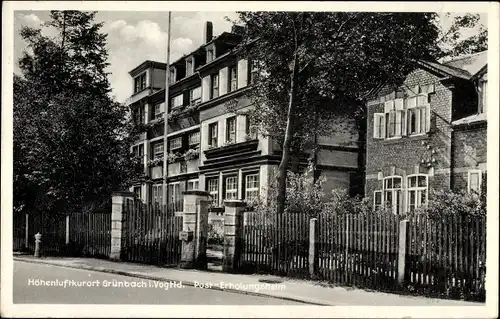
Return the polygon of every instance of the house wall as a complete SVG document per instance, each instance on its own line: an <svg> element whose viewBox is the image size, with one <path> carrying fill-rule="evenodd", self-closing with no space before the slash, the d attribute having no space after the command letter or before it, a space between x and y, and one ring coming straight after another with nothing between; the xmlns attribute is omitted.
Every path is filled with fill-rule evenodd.
<svg viewBox="0 0 500 319"><path fill-rule="evenodd" d="M453 155L452 186L454 189L467 191L468 185L468 172L471 170L481 170L484 176L487 170L487 128L483 126L476 128L459 130L455 130L453 137L453 142L454 150Z"/></svg>
<svg viewBox="0 0 500 319"><path fill-rule="evenodd" d="M450 188L451 146L451 134L452 104L453 90L450 86L446 86L441 83L438 76L422 69L417 69L408 75L404 82L404 86L397 91L385 87L377 96L368 102L366 154L366 178L365 193L367 197L373 197L373 190L382 190L382 178L393 175L399 175L403 177L403 188L406 188L406 175L418 173L429 174L429 189L444 188ZM429 92L430 106L430 129L428 133L417 136L404 136L392 139L374 139L374 113L384 113L384 101L412 96L420 92ZM421 164L421 160L427 160L435 157L436 162L430 167ZM402 207L406 206L405 199Z"/></svg>

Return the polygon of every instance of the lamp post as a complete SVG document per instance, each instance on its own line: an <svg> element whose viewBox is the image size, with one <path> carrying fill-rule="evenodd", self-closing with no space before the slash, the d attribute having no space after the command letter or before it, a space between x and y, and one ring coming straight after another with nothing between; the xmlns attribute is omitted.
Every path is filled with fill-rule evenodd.
<svg viewBox="0 0 500 319"><path fill-rule="evenodd" d="M163 150L163 174L162 197L162 205L164 206L168 205L167 194L167 176L168 172L167 151L168 144L167 141L168 127L169 93L169 89L170 77L169 79L170 71L170 61L171 23L171 11L169 11L168 14L167 39L166 67L165 90L165 98L164 121L164 127ZM167 207L164 208L167 209Z"/></svg>

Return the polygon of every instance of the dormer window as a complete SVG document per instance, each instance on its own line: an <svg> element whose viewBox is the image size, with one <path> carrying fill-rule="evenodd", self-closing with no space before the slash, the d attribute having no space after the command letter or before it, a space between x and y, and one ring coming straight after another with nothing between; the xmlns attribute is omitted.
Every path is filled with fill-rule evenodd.
<svg viewBox="0 0 500 319"><path fill-rule="evenodd" d="M214 46L209 46L211 47L207 47L206 54L207 54L206 59L206 63L209 63L215 59L215 50Z"/></svg>
<svg viewBox="0 0 500 319"><path fill-rule="evenodd" d="M146 87L146 72L145 72L140 75L134 78L134 93L136 93L145 89Z"/></svg>
<svg viewBox="0 0 500 319"><path fill-rule="evenodd" d="M173 68L170 68L169 81L171 84L176 82L177 78L176 80L176 71L175 67L171 67Z"/></svg>
<svg viewBox="0 0 500 319"><path fill-rule="evenodd" d="M194 72L194 58L190 57L191 58L186 59L186 76L189 76L193 74Z"/></svg>

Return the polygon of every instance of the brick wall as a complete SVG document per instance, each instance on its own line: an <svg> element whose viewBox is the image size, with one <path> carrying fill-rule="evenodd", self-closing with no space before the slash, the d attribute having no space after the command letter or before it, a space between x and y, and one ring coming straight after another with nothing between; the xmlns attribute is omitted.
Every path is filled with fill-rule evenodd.
<svg viewBox="0 0 500 319"><path fill-rule="evenodd" d="M366 196L372 196L373 190L382 188L382 181L378 179L378 174L382 172L382 176L399 175L405 180L406 175L417 173L430 174L429 181L429 188L450 188L451 134L452 98L452 89L442 84L437 76L423 69L417 69L408 75L402 87L397 90L392 90L388 88L384 88L377 97L368 102L366 160L366 171L367 177L365 189ZM374 120L374 113L384 113L384 101L392 99L406 97L428 90L432 92L428 87L432 87L434 92L429 94L431 114L431 124L430 131L426 134L418 136L403 136L397 139L387 140L373 138ZM421 161L433 158L437 159L431 170L425 165L421 165Z"/></svg>
<svg viewBox="0 0 500 319"><path fill-rule="evenodd" d="M487 153L487 129L484 125L481 127L455 130L453 137L453 158L452 162L453 166L453 174L452 178L453 182L452 188L462 190L467 190L468 174L468 170L474 169L483 171L483 176L486 171Z"/></svg>

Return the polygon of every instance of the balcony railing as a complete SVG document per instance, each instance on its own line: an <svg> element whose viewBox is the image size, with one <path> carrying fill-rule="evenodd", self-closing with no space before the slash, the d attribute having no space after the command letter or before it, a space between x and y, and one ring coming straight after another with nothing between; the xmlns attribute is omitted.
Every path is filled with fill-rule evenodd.
<svg viewBox="0 0 500 319"><path fill-rule="evenodd" d="M181 161L173 163L168 164L168 176L172 176L177 175L189 173L198 172L199 168L199 160L197 159L192 159L194 160L186 161Z"/></svg>

